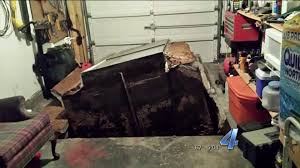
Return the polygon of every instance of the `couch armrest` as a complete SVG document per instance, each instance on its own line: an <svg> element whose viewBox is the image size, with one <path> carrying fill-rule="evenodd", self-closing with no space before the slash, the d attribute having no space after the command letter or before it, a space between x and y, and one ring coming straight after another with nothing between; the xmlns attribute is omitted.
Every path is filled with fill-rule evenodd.
<svg viewBox="0 0 300 168"><path fill-rule="evenodd" d="M16 97L12 97L1 99L0 100L0 122L11 122L22 121L30 118L26 115L25 100L26 99L22 96L14 96Z"/></svg>

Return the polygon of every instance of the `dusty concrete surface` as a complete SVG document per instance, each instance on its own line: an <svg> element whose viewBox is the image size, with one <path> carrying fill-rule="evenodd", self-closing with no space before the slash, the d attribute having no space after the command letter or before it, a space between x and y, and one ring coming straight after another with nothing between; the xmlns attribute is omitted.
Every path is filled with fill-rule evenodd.
<svg viewBox="0 0 300 168"><path fill-rule="evenodd" d="M99 168L103 167L108 168L156 168L160 167L165 168L219 168L252 168L251 164L243 158L241 153L238 148L229 151L226 147L218 145L222 136L192 136L188 137L163 137L119 138L76 139L71 139L63 140L58 143L57 150L60 153L61 157L58 161L52 161L49 143L42 148L42 155L41 164L31 165L31 168L39 167L48 168Z"/></svg>
<svg viewBox="0 0 300 168"><path fill-rule="evenodd" d="M237 127L236 123L233 119L229 111L228 96L222 92L222 91L215 83L216 80L219 79L218 75L220 67L220 64L216 63L205 63L204 66L207 72L207 75L213 88L214 88L216 92L214 94L210 94L210 95L214 100L216 102L217 106L219 109L219 125L221 126L225 125L226 128L226 123L223 122L228 122L231 128L235 128Z"/></svg>

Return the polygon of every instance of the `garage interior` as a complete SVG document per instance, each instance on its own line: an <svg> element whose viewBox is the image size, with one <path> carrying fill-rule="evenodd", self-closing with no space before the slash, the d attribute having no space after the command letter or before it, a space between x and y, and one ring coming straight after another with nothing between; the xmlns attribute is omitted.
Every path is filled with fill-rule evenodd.
<svg viewBox="0 0 300 168"><path fill-rule="evenodd" d="M92 168L96 167L119 168L195 167L234 168L289 168L300 167L300 95L299 86L300 58L299 27L300 13L300 2L291 0L240 0L190 1L186 0L174 1L155 0L139 1L37 0L28 1L2 0L0 4L0 41L2 52L0 67L1 80L0 103L0 168Z"/></svg>

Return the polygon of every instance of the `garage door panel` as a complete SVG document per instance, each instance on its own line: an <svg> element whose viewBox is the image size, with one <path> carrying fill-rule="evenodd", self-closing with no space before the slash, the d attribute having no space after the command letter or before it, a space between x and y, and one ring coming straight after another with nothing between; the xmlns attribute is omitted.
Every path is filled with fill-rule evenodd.
<svg viewBox="0 0 300 168"><path fill-rule="evenodd" d="M145 30L144 28L145 26L150 24L151 20L151 17L131 17L129 18L98 19L93 19L94 41L95 39L96 45L111 45L130 44L147 43L151 42L151 30Z"/></svg>
<svg viewBox="0 0 300 168"><path fill-rule="evenodd" d="M216 22L216 15L213 13L193 13L191 14L180 14L168 15L154 16L154 20L156 25L159 26L164 26L181 25L188 25L207 24L215 24Z"/></svg>
<svg viewBox="0 0 300 168"><path fill-rule="evenodd" d="M215 32L213 28L211 27L197 27L195 28L182 28L164 29L157 29L155 32L156 41L157 40L166 39L170 39L174 41L186 41L205 40L211 40L214 38Z"/></svg>
<svg viewBox="0 0 300 168"><path fill-rule="evenodd" d="M217 17L218 11L214 11L219 1L188 1L184 0L176 1L166 1L162 0L158 1L86 1L88 5L88 13L92 14L89 20L92 39L96 43L95 52L97 55L95 59L96 60L106 55L147 43L151 43L153 39L156 41L165 39L169 39L173 41L188 41L192 49L196 54L200 54L204 62L211 61L216 57L216 44L214 37L217 33L216 25L211 25L217 23ZM149 29L144 29L146 25Z"/></svg>
<svg viewBox="0 0 300 168"><path fill-rule="evenodd" d="M188 42L189 46L190 46L192 51L196 54L199 54L200 58L201 58L202 62L212 62L214 61L214 57L211 56L214 55L215 55L215 41L206 41L204 42Z"/></svg>
<svg viewBox="0 0 300 168"><path fill-rule="evenodd" d="M96 54L94 58L95 58L95 64L100 62L100 60L106 56L111 55L109 54L115 53L128 49L140 46L141 45L126 45L122 46L100 46L96 47Z"/></svg>
<svg viewBox="0 0 300 168"><path fill-rule="evenodd" d="M202 11L214 11L216 5L216 1L190 1L182 0L180 1L154 1L154 7L153 7L155 16L156 15L166 14L183 13L190 13Z"/></svg>
<svg viewBox="0 0 300 168"><path fill-rule="evenodd" d="M93 18L110 17L118 17L135 16L146 15L150 15L150 10L152 7L152 2L150 1L87 1L87 3L88 9L91 14Z"/></svg>

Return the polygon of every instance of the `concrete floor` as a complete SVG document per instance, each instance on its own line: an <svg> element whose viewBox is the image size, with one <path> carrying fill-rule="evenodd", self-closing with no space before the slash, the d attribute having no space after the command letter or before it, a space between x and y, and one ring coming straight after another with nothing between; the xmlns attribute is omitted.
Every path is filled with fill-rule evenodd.
<svg viewBox="0 0 300 168"><path fill-rule="evenodd" d="M219 79L218 75L220 67L220 64L214 63L205 63L204 66L207 72L207 75L213 88L215 89L215 94L211 94L210 96L214 99L219 109L219 115L220 121L219 125L221 126L224 125L225 120L229 124L231 128L236 128L237 126L236 122L234 120L231 115L229 111L228 96L228 95L223 93L219 86L215 84L215 81Z"/></svg>
<svg viewBox="0 0 300 168"><path fill-rule="evenodd" d="M221 136L192 136L188 137L163 137L117 138L79 139L81 138L61 140L58 144L57 149L61 156L59 160L53 162L50 150L50 144L45 145L41 150L43 154L41 161L41 164L30 165L31 168L39 167L48 168L101 168L99 167L111 168L185 168L252 168L252 166L248 161L243 158L241 153L237 147L233 150L229 150L224 146L220 146L219 143Z"/></svg>

